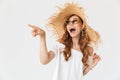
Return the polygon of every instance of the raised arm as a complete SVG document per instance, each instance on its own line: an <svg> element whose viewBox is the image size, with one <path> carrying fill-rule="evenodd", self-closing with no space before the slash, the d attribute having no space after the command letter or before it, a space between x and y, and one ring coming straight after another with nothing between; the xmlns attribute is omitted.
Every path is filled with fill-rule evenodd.
<svg viewBox="0 0 120 80"><path fill-rule="evenodd" d="M91 61L90 59L89 63L87 67L86 65L83 71L83 75L85 75L92 69L96 66L101 59L101 57L95 53L93 53L93 48L92 47L88 47L89 52L89 54L90 52L89 57L91 57ZM89 59L88 58L88 60L89 60Z"/></svg>
<svg viewBox="0 0 120 80"><path fill-rule="evenodd" d="M36 26L29 24L28 26L32 28L33 30L32 29L32 34L35 38L37 35L40 37L40 62L43 64L47 64L53 59L55 55L53 51L49 51L48 53L46 42L46 35L45 31L40 28L37 26Z"/></svg>

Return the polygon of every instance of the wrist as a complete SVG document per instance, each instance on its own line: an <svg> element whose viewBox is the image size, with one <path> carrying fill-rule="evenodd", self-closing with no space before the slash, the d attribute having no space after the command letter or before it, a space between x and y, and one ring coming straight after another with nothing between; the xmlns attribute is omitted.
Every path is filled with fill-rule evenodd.
<svg viewBox="0 0 120 80"><path fill-rule="evenodd" d="M93 68L94 67L89 65L88 68L88 69L92 70Z"/></svg>
<svg viewBox="0 0 120 80"><path fill-rule="evenodd" d="M44 32L40 33L39 31L38 35L42 38L45 38L46 37L46 33Z"/></svg>
<svg viewBox="0 0 120 80"><path fill-rule="evenodd" d="M46 38L46 36L40 36L40 39L45 40Z"/></svg>

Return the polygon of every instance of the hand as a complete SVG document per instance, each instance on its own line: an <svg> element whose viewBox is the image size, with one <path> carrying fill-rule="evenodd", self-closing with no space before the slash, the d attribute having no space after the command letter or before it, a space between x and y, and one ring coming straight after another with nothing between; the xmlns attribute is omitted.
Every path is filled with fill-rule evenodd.
<svg viewBox="0 0 120 80"><path fill-rule="evenodd" d="M91 56L92 59L89 65L90 70L91 69L97 65L97 64L101 59L101 57L95 53Z"/></svg>
<svg viewBox="0 0 120 80"><path fill-rule="evenodd" d="M43 30L37 26L36 26L29 24L27 25L32 28L33 28L32 33L32 34L34 37L38 35L41 37L45 37L45 33L46 34L44 30Z"/></svg>

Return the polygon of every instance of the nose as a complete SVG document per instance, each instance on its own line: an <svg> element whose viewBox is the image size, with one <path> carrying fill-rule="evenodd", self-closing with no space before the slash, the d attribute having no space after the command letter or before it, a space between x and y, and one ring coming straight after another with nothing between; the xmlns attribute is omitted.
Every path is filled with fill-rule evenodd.
<svg viewBox="0 0 120 80"><path fill-rule="evenodd" d="M74 23L71 21L71 23L70 21L68 25L70 26L73 26Z"/></svg>
<svg viewBox="0 0 120 80"><path fill-rule="evenodd" d="M74 24L72 23L71 21L69 24L70 26Z"/></svg>

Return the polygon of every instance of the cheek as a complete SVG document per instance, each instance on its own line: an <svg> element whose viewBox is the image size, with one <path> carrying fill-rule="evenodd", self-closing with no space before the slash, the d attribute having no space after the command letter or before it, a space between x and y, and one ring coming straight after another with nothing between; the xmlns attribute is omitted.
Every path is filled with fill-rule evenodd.
<svg viewBox="0 0 120 80"><path fill-rule="evenodd" d="M79 28L81 27L77 28L77 33L80 33L81 32L81 28Z"/></svg>
<svg viewBox="0 0 120 80"><path fill-rule="evenodd" d="M77 30L81 31L82 27L82 25L78 25L76 26Z"/></svg>
<svg viewBox="0 0 120 80"><path fill-rule="evenodd" d="M67 26L66 25L66 30L69 31L69 27Z"/></svg>
<svg viewBox="0 0 120 80"><path fill-rule="evenodd" d="M82 24L78 24L80 28L81 30L83 25Z"/></svg>

